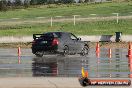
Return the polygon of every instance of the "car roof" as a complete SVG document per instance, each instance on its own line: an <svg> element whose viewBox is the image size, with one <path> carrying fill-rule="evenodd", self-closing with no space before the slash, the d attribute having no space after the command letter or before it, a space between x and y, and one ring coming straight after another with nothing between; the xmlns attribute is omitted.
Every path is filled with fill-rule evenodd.
<svg viewBox="0 0 132 88"><path fill-rule="evenodd" d="M46 35L44 34L48 35L46 34L50 35L48 34L53 34L54 37L62 38L67 36L72 33L68 32L62 32L58 31L60 32L47 32L43 34ZM65 35L65 36L64 37L64 35Z"/></svg>
<svg viewBox="0 0 132 88"><path fill-rule="evenodd" d="M43 34L52 33L62 33L63 34L64 33L69 34L71 32L47 32Z"/></svg>

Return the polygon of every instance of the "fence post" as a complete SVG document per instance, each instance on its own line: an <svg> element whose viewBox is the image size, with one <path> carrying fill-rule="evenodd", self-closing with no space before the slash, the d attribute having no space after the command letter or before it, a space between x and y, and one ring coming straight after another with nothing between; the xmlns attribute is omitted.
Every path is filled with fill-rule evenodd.
<svg viewBox="0 0 132 88"><path fill-rule="evenodd" d="M74 27L76 24L76 16L81 16L79 15L73 15L74 17L73 21L74 19Z"/></svg>
<svg viewBox="0 0 132 88"><path fill-rule="evenodd" d="M51 28L53 25L53 18L51 16Z"/></svg>
<svg viewBox="0 0 132 88"><path fill-rule="evenodd" d="M119 22L119 13L111 13L116 15L116 21L118 25Z"/></svg>
<svg viewBox="0 0 132 88"><path fill-rule="evenodd" d="M75 14L74 16L74 27L76 23L75 20Z"/></svg>

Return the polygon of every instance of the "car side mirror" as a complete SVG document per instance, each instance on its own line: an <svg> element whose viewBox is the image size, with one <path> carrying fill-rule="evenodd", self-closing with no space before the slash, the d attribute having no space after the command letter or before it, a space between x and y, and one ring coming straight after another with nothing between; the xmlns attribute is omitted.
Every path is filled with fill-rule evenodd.
<svg viewBox="0 0 132 88"><path fill-rule="evenodd" d="M77 40L81 40L81 38L77 38Z"/></svg>

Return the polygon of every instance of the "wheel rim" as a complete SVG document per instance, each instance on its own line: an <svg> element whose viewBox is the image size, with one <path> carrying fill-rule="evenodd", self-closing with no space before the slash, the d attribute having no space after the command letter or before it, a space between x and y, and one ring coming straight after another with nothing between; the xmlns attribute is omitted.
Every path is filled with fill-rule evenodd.
<svg viewBox="0 0 132 88"><path fill-rule="evenodd" d="M65 46L64 49L64 55L67 55L69 52L69 50L68 46Z"/></svg>
<svg viewBox="0 0 132 88"><path fill-rule="evenodd" d="M87 55L89 51L89 48L86 46L85 45L82 51L82 55Z"/></svg>

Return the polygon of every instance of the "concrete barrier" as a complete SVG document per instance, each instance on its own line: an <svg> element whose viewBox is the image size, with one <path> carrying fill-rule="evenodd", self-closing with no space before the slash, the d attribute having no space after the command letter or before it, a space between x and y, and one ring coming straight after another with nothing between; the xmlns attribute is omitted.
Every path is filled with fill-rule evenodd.
<svg viewBox="0 0 132 88"><path fill-rule="evenodd" d="M95 36L93 35L89 36L86 35L82 36L77 36L79 37L83 40L81 41L87 41L96 42L103 41L107 41L110 42L108 41L115 42L115 38L117 37L110 35L101 35L97 36L99 35ZM32 42L33 40L32 36L24 36L20 37L12 36L2 36L4 37L0 37L0 43L8 43L23 42ZM121 41L126 42L131 42L132 40L132 35L122 35L121 37Z"/></svg>
<svg viewBox="0 0 132 88"><path fill-rule="evenodd" d="M0 37L0 43L9 43L22 42L32 42L33 40L32 36L24 36L20 37L12 36L2 36L4 37Z"/></svg>
<svg viewBox="0 0 132 88"><path fill-rule="evenodd" d="M102 35L100 36L79 36L82 40L83 41L88 41L95 42L104 41L105 42L106 41L111 42L109 41L114 42L115 42L116 36L115 35L111 36L113 35ZM121 37L121 41L124 42L132 42L132 35L122 35Z"/></svg>

